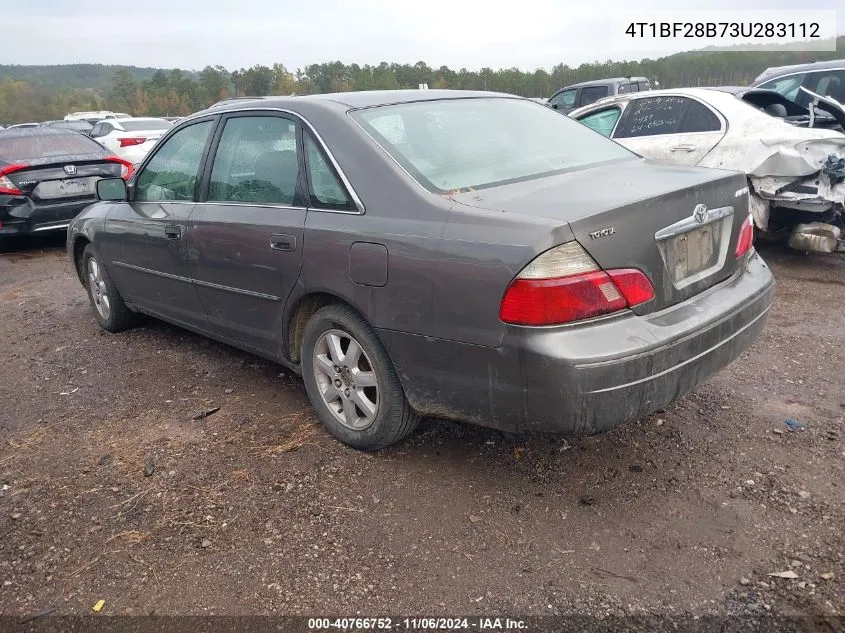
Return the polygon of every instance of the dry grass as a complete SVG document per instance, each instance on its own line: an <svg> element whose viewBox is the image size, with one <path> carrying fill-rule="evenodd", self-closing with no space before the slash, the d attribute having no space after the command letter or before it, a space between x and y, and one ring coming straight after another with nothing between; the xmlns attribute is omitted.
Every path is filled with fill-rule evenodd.
<svg viewBox="0 0 845 633"><path fill-rule="evenodd" d="M310 422L295 429L284 442L265 449L266 454L275 455L296 450L310 444L317 445L311 440L321 426L315 422Z"/></svg>
<svg viewBox="0 0 845 633"><path fill-rule="evenodd" d="M149 532L143 532L135 530L131 530L116 534L107 539L104 544L106 544L116 539L121 539L129 543L135 544L143 542L149 538L150 534Z"/></svg>

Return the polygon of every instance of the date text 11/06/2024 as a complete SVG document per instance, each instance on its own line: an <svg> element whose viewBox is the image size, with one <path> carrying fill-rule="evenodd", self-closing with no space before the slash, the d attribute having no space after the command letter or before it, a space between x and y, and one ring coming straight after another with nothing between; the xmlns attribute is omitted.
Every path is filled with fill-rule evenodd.
<svg viewBox="0 0 845 633"><path fill-rule="evenodd" d="M495 631L516 630L527 631L527 625L525 621L520 619L493 617L469 618L395 618L381 617L375 618L358 617L354 618L308 618L308 630L334 630L351 631L374 630L485 630Z"/></svg>

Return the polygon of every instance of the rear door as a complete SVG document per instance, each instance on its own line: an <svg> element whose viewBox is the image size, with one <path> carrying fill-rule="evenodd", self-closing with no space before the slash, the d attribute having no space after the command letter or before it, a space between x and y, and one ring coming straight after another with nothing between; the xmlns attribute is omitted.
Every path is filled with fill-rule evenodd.
<svg viewBox="0 0 845 633"><path fill-rule="evenodd" d="M704 103L690 97L666 95L633 99L629 104L614 131L613 138L633 151L647 158L669 161L677 164L696 165L725 136L726 122L721 115Z"/></svg>
<svg viewBox="0 0 845 633"><path fill-rule="evenodd" d="M100 245L106 250L106 261L113 262L110 271L123 295L144 311L196 329L206 330L207 326L198 296L192 285L187 264L188 232L188 218L195 207L198 176L214 130L215 117L205 117L179 129L165 140L142 167L130 189L130 201L116 204L106 223L106 230Z"/></svg>
<svg viewBox="0 0 845 633"><path fill-rule="evenodd" d="M200 203L190 222L190 271L211 328L220 336L262 351L278 353L282 335L284 304L299 276L302 261L303 235L307 204L299 127L296 120L279 113L233 113L223 119L207 171L204 201Z"/></svg>

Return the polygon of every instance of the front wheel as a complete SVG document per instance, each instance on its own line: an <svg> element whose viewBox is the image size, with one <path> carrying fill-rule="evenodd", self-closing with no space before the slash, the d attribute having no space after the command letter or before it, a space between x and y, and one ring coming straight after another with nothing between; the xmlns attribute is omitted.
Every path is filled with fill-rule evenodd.
<svg viewBox="0 0 845 633"><path fill-rule="evenodd" d="M369 325L353 309L340 305L332 305L320 309L310 318L305 327L301 353L303 377L308 396L320 419L329 432L344 443L361 450L374 451L399 441L413 431L420 419L408 403L397 374L385 349Z"/></svg>
<svg viewBox="0 0 845 633"><path fill-rule="evenodd" d="M88 244L83 251L82 263L85 286L97 320L102 328L111 332L119 332L132 326L135 322L136 315L127 308L92 244Z"/></svg>

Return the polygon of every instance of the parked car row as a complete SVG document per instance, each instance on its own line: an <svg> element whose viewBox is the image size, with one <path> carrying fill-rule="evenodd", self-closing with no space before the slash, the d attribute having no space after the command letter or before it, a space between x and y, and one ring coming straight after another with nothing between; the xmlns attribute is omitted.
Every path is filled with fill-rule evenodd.
<svg viewBox="0 0 845 633"><path fill-rule="evenodd" d="M569 118L523 98L480 91L371 91L223 103L187 118L166 133L129 182L114 177L97 182L99 201L74 218L68 231L68 253L102 328L116 332L134 324L138 313L151 315L279 362L302 374L312 406L328 430L343 442L368 451L403 439L426 414L511 430L582 434L598 432L667 405L743 353L763 328L773 297L772 274L752 246L753 230L745 176L731 171L662 164L647 160Z"/></svg>
<svg viewBox="0 0 845 633"><path fill-rule="evenodd" d="M68 154L2 166L0 185L13 190L7 205L46 201L38 188L67 199L95 188L97 199L69 222L67 252L102 328L117 333L145 313L273 360L301 374L316 414L333 435L353 447L372 451L401 440L427 414L509 430L580 434L599 432L666 406L741 355L762 331L774 297L773 276L753 247L755 227L771 233L787 225L792 244L823 251L840 236L823 234L841 218L845 161L837 100L800 86L811 98L806 107L773 90L699 89L655 91L644 77L567 86L551 108L514 96L472 91L380 91L224 101L166 128L117 117L99 120L88 138L70 131L51 131L98 145L140 147L159 134L133 176L132 163L111 155L73 162ZM86 172L86 183L62 183L81 168L110 162L112 173ZM784 208L813 225L813 232L789 223ZM0 150L7 135L44 134L45 127L0 133Z"/></svg>
<svg viewBox="0 0 845 633"><path fill-rule="evenodd" d="M69 114L62 120L54 120L37 123L23 123L10 126L6 130L48 127L66 129L90 136L113 153L134 164L140 163L161 135L174 124L172 118L152 117L133 117L127 114L102 111L100 112L78 112Z"/></svg>
<svg viewBox="0 0 845 633"><path fill-rule="evenodd" d="M549 105L567 112L569 116L642 156L675 164L738 170L747 176L755 227L765 238L786 240L795 249L821 253L844 249L842 238L845 224L845 61L768 69L749 87L692 88L643 92L627 89L571 108L559 99L564 93L579 96L595 82L565 88L550 99ZM618 80L603 82L611 90Z"/></svg>

